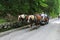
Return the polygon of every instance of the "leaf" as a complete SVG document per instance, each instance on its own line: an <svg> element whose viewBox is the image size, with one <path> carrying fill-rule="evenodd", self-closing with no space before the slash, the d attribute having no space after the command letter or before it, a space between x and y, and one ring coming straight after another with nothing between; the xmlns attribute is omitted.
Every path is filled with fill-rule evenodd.
<svg viewBox="0 0 60 40"><path fill-rule="evenodd" d="M40 2L40 5L43 7L48 7L48 5L46 3Z"/></svg>
<svg viewBox="0 0 60 40"><path fill-rule="evenodd" d="M5 9L3 5L0 4L0 10L4 10Z"/></svg>

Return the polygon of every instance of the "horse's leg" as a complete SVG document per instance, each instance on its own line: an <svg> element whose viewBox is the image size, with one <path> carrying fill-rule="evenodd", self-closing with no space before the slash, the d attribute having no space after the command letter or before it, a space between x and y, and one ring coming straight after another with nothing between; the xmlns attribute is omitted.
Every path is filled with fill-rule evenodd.
<svg viewBox="0 0 60 40"><path fill-rule="evenodd" d="M40 25L40 21L37 21L36 26L36 28L39 28L40 27L39 23Z"/></svg>
<svg viewBox="0 0 60 40"><path fill-rule="evenodd" d="M33 22L31 21L30 25L32 29Z"/></svg>
<svg viewBox="0 0 60 40"><path fill-rule="evenodd" d="M32 28L32 24L29 24L29 28Z"/></svg>
<svg viewBox="0 0 60 40"><path fill-rule="evenodd" d="M36 27L38 24L37 20L35 23Z"/></svg>
<svg viewBox="0 0 60 40"><path fill-rule="evenodd" d="M35 25L36 25L35 29L39 28L38 27L38 23L36 21Z"/></svg>
<svg viewBox="0 0 60 40"><path fill-rule="evenodd" d="M31 27L32 29L32 25L31 23Z"/></svg>
<svg viewBox="0 0 60 40"><path fill-rule="evenodd" d="M35 20L35 24L37 27L37 20Z"/></svg>

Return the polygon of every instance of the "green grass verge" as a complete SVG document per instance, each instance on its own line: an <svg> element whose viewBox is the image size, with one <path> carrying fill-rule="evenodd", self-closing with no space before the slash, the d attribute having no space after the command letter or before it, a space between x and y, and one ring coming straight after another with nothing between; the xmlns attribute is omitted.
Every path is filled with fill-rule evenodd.
<svg viewBox="0 0 60 40"><path fill-rule="evenodd" d="M5 19L0 19L0 24L3 23L7 22L6 21Z"/></svg>

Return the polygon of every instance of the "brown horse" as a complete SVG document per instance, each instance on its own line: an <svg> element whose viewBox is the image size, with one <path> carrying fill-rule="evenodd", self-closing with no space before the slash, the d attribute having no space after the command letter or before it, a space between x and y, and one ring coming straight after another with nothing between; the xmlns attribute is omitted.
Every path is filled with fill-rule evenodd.
<svg viewBox="0 0 60 40"><path fill-rule="evenodd" d="M35 17L35 24L38 25L40 24L40 21L42 18L40 14L36 14Z"/></svg>

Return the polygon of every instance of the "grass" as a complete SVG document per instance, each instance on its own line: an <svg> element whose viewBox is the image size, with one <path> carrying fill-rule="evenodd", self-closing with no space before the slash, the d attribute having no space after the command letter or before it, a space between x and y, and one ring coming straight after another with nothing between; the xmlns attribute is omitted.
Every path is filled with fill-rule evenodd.
<svg viewBox="0 0 60 40"><path fill-rule="evenodd" d="M0 24L3 23L7 22L6 21L5 19L0 19Z"/></svg>

